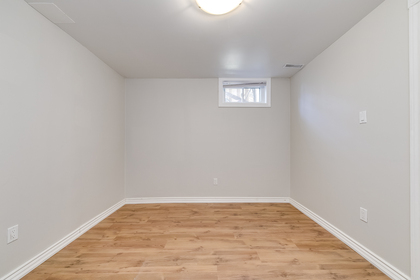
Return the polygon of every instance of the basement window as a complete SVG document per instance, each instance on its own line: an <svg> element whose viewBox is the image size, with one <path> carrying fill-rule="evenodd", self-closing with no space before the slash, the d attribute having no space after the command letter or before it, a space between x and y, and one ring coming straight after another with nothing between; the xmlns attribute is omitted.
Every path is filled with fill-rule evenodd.
<svg viewBox="0 0 420 280"><path fill-rule="evenodd" d="M271 107L271 78L251 79L220 78L219 78L219 107Z"/></svg>

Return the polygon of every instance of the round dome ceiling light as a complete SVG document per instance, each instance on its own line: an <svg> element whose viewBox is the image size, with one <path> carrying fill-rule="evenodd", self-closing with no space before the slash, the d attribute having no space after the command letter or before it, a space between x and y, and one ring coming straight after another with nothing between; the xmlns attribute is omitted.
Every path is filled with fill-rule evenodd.
<svg viewBox="0 0 420 280"><path fill-rule="evenodd" d="M242 2L244 0L196 0L197 4L199 8L208 13L214 15L220 15L228 13L233 10L237 8Z"/></svg>

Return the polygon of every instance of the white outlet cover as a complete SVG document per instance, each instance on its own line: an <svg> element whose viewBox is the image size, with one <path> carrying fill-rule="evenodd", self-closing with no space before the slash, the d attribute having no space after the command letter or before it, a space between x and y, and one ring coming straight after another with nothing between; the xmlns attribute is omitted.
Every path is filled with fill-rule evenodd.
<svg viewBox="0 0 420 280"><path fill-rule="evenodd" d="M7 242L8 244L18 239L18 225L15 225L15 226L8 228L8 242Z"/></svg>
<svg viewBox="0 0 420 280"><path fill-rule="evenodd" d="M359 112L359 123L362 124L366 124L367 122L367 113L366 111L363 111Z"/></svg>
<svg viewBox="0 0 420 280"><path fill-rule="evenodd" d="M368 222L368 215L367 210L361 207L360 208L360 220L361 220L366 223Z"/></svg>

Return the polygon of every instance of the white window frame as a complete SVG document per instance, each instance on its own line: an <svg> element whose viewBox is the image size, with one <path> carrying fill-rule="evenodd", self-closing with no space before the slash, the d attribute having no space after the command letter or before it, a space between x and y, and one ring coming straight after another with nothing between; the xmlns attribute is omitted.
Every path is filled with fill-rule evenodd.
<svg viewBox="0 0 420 280"><path fill-rule="evenodd" d="M237 107L241 108L264 107L271 107L271 78L219 78L219 107ZM266 102L264 103L251 102L247 103L231 102L225 102L224 99L225 95L224 94L224 90L223 86L224 82L242 82L240 81L253 82L265 82L266 84Z"/></svg>

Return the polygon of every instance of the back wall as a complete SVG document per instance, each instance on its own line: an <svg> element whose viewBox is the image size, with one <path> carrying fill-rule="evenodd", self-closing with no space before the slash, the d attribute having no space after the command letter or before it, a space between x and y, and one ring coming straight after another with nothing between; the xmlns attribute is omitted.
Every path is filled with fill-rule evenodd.
<svg viewBox="0 0 420 280"><path fill-rule="evenodd" d="M128 198L133 197L288 197L290 193L290 79L272 79L272 108L218 108L218 79L126 79L126 194ZM218 178L219 182L217 186L213 186L213 178Z"/></svg>

